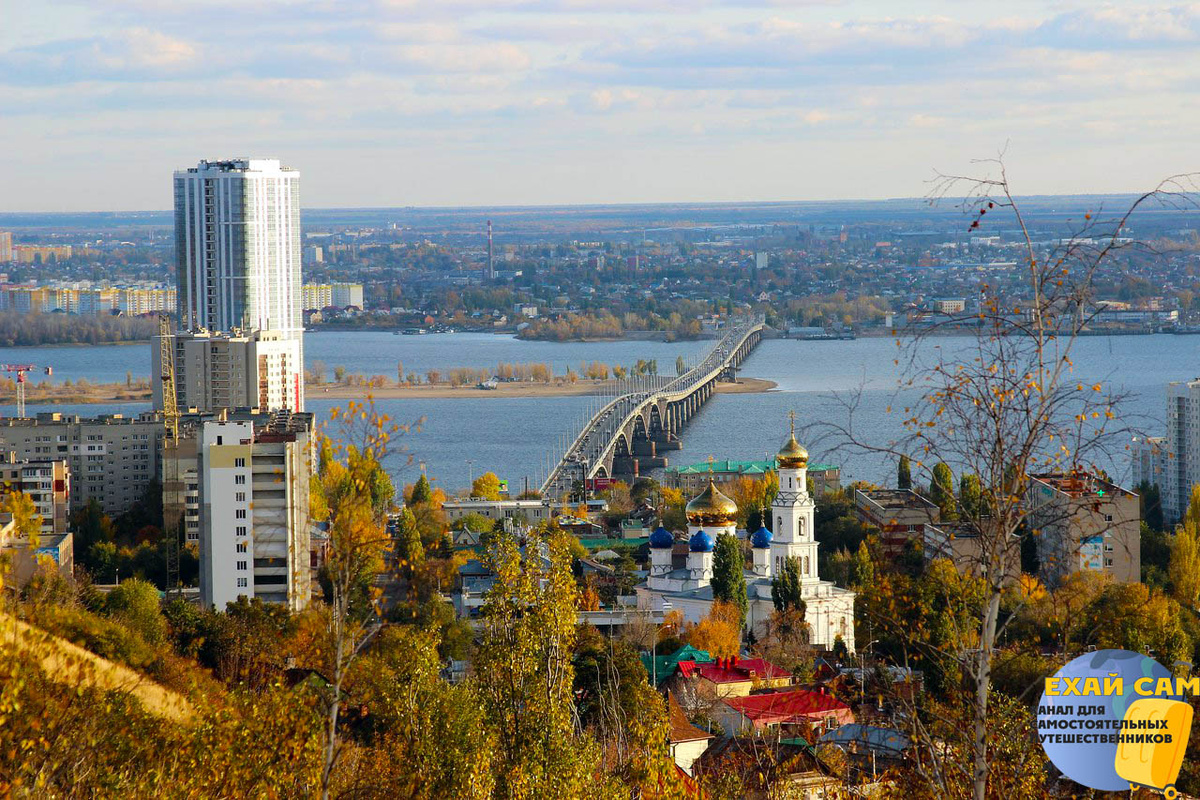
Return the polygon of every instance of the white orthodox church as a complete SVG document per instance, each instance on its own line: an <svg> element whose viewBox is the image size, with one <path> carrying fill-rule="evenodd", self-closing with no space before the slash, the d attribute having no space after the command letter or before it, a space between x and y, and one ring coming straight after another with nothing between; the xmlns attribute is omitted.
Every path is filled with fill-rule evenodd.
<svg viewBox="0 0 1200 800"><path fill-rule="evenodd" d="M780 572L787 558L798 559L811 644L831 648L839 636L851 653L855 650L853 617L855 593L820 579L817 568L818 543L814 536L814 500L807 490L808 453L797 441L793 432L776 457L780 489L761 528L749 535L753 565L745 573L748 600L747 629L760 629L773 611L772 578ZM710 481L708 487L687 505L689 548L685 569L673 569L672 558L674 536L661 525L650 537L651 571L645 583L636 587L640 607L682 611L685 621L696 622L709 613L712 603L713 548L718 534L736 534L737 505Z"/></svg>

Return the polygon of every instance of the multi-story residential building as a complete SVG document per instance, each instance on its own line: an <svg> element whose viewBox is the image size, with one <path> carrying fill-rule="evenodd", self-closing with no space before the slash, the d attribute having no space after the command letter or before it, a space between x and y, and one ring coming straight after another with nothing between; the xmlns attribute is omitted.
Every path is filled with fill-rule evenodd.
<svg viewBox="0 0 1200 800"><path fill-rule="evenodd" d="M1167 385L1167 423L1162 478L1158 484L1161 494L1164 517L1167 522L1175 522L1181 519L1186 511L1191 492L1191 487L1200 482L1200 379L1186 382L1173 382Z"/></svg>
<svg viewBox="0 0 1200 800"><path fill-rule="evenodd" d="M41 245L16 245L12 247L15 258L18 263L47 263L51 261L62 261L72 258L75 249L70 245L45 246Z"/></svg>
<svg viewBox="0 0 1200 800"><path fill-rule="evenodd" d="M300 342L275 331L260 330L249 333L180 332L172 335L175 355L175 380L178 408L208 413L245 408L266 411L303 411L305 397ZM161 350L156 336L152 349L153 375L161 374ZM156 381L153 385L153 408L162 410L163 404L161 383Z"/></svg>
<svg viewBox="0 0 1200 800"><path fill-rule="evenodd" d="M200 589L202 604L220 609L241 596L287 605L292 611L304 608L311 598L311 542L308 495L312 464L310 441L311 415L282 415L270 426L257 430L251 421L207 421L198 430L197 466L200 532Z"/></svg>
<svg viewBox="0 0 1200 800"><path fill-rule="evenodd" d="M70 504L70 468L65 458L28 460L18 458L14 451L0 451L0 497L8 492L22 492L31 499L42 522L40 532L48 536L65 535L68 531Z"/></svg>
<svg viewBox="0 0 1200 800"><path fill-rule="evenodd" d="M175 220L179 329L191 331L274 330L299 341L303 332L301 305L301 240L298 172L272 159L240 159L219 161L201 161L198 166L174 173Z"/></svg>
<svg viewBox="0 0 1200 800"><path fill-rule="evenodd" d="M302 288L302 310L307 311L317 311L332 306L332 286L328 284L305 284Z"/></svg>
<svg viewBox="0 0 1200 800"><path fill-rule="evenodd" d="M362 284L352 283L335 283L333 284L305 284L302 288L302 308L306 311L321 310L325 308L332 307L343 309L353 307L361 309L364 307L364 296Z"/></svg>
<svg viewBox="0 0 1200 800"><path fill-rule="evenodd" d="M867 490L855 489L855 506L857 518L865 524L874 526L880 530L880 540L886 550L893 554L900 553L909 540L924 541L926 527L939 523L940 512L935 504L913 491L902 489L879 489Z"/></svg>
<svg viewBox="0 0 1200 800"><path fill-rule="evenodd" d="M10 262L14 260L14 255L12 239L12 233L8 232L0 231L0 263Z"/></svg>
<svg viewBox="0 0 1200 800"><path fill-rule="evenodd" d="M94 498L107 514L122 514L144 497L149 486L158 476L160 443L164 428L161 415L149 411L132 418L117 414L86 418L54 412L40 413L34 418L0 418L0 451L12 451L18 460L40 461L62 459L68 462L71 478L70 507L77 511Z"/></svg>
<svg viewBox="0 0 1200 800"><path fill-rule="evenodd" d="M1131 443L1132 483L1135 488L1144 483L1156 486L1162 486L1168 469L1168 445L1166 437L1144 437L1134 436Z"/></svg>
<svg viewBox="0 0 1200 800"><path fill-rule="evenodd" d="M80 285L25 285L0 287L0 310L12 310L26 313L33 312L52 313L58 311L87 316L104 316L119 311L130 316L163 311L174 311L176 306L176 290L168 287L123 287Z"/></svg>
<svg viewBox="0 0 1200 800"><path fill-rule="evenodd" d="M1140 582L1140 509L1137 495L1093 474L1081 472L1033 475L1025 497L1026 524L1035 535L1041 579L1049 586L1055 586L1069 574L1087 570L1105 573L1122 582Z"/></svg>

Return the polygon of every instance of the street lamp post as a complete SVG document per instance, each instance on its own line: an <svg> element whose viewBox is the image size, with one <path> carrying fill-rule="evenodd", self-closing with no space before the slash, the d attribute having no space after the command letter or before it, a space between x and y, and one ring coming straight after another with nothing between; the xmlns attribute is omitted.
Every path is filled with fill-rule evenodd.
<svg viewBox="0 0 1200 800"><path fill-rule="evenodd" d="M860 671L859 675L860 681L860 707L865 703L865 671L864 652L879 640L872 640L863 648L859 650L860 666Z"/></svg>

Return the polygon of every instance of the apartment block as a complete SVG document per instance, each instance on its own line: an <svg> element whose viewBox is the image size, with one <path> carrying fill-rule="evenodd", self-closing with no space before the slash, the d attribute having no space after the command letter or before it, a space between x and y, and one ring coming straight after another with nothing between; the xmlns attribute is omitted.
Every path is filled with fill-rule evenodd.
<svg viewBox="0 0 1200 800"><path fill-rule="evenodd" d="M311 539L308 495L312 464L310 441L311 415L279 415L273 424L259 430L251 421L207 421L198 430L197 464L200 537L200 592L203 605L221 609L241 596L287 605L292 611L304 608L311 598Z"/></svg>
<svg viewBox="0 0 1200 800"><path fill-rule="evenodd" d="M854 494L856 515L861 522L879 528L881 542L888 553L899 554L909 540L924 541L927 526L936 526L940 518L940 512L937 506L912 490L894 489L861 490L856 489Z"/></svg>
<svg viewBox="0 0 1200 800"><path fill-rule="evenodd" d="M0 452L0 495L10 492L22 492L32 500L42 521L41 534L50 536L61 535L68 533L70 505L70 468L66 459L18 459L15 451Z"/></svg>
<svg viewBox="0 0 1200 800"><path fill-rule="evenodd" d="M70 473L70 510L79 510L94 498L109 515L121 514L143 498L152 481L158 478L160 444L164 428L161 414L147 412L132 418L117 414L87 418L53 412L39 414L35 417L0 419L0 452L9 451L19 461L66 460Z"/></svg>
<svg viewBox="0 0 1200 800"><path fill-rule="evenodd" d="M1037 545L1040 577L1046 585L1053 587L1069 574L1081 571L1103 572L1122 582L1140 582L1140 511L1138 495L1090 473L1073 472L1033 475L1025 497L1026 524L1034 532Z"/></svg>
<svg viewBox="0 0 1200 800"><path fill-rule="evenodd" d="M177 401L178 407L204 413L213 413L251 407L266 411L303 411L305 398L300 342L279 332L261 330L247 333L181 332L171 336L174 345ZM152 348L153 374L161 374L159 337L155 337L155 344ZM153 403L156 410L163 408L162 383L155 381L153 385Z"/></svg>

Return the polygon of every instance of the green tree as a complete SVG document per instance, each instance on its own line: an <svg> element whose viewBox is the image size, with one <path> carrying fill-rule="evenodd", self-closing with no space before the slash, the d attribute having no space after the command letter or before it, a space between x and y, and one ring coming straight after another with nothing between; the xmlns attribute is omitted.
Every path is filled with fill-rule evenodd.
<svg viewBox="0 0 1200 800"><path fill-rule="evenodd" d="M772 579L772 600L775 611L780 612L786 612L793 609L800 611L802 617L805 610L805 603L803 599L801 575L799 560L795 557L787 557L779 574Z"/></svg>
<svg viewBox="0 0 1200 800"><path fill-rule="evenodd" d="M714 599L731 604L740 612L740 624L744 627L746 614L748 610L748 600L744 573L745 562L741 544L735 535L723 533L717 537L714 549L713 564L713 575L711 583Z"/></svg>
<svg viewBox="0 0 1200 800"><path fill-rule="evenodd" d="M471 497L476 498L495 501L501 499L500 486L500 480L495 473L488 471L476 478L472 484Z"/></svg>
<svg viewBox="0 0 1200 800"><path fill-rule="evenodd" d="M981 482L978 476L973 474L964 474L960 477L959 488L959 506L963 515L973 519L985 513Z"/></svg>
<svg viewBox="0 0 1200 800"><path fill-rule="evenodd" d="M684 359L681 355L676 358L676 368L677 376L683 375L686 371L686 364Z"/></svg>
<svg viewBox="0 0 1200 800"><path fill-rule="evenodd" d="M949 466L940 461L933 469L930 486L930 499L939 509L941 513L941 519L945 521L956 519L953 475Z"/></svg>
<svg viewBox="0 0 1200 800"><path fill-rule="evenodd" d="M432 490L426 476L423 472L414 485L408 502L412 505L417 505L429 502L432 497Z"/></svg>
<svg viewBox="0 0 1200 800"><path fill-rule="evenodd" d="M1142 519L1152 530L1159 531L1165 530L1160 488L1143 480L1136 488L1138 494Z"/></svg>
<svg viewBox="0 0 1200 800"><path fill-rule="evenodd" d="M850 565L849 578L849 583L851 587L859 588L871 585L874 579L874 566L866 540L862 540L854 554Z"/></svg>
<svg viewBox="0 0 1200 800"><path fill-rule="evenodd" d="M903 490L911 490L912 486L911 466L909 457L903 454L899 461L897 479L897 488Z"/></svg>
<svg viewBox="0 0 1200 800"><path fill-rule="evenodd" d="M105 613L121 621L124 625L140 634L145 641L151 644L159 644L166 639L166 622L162 613L158 589L150 582L135 577L122 582L109 593L104 604Z"/></svg>

